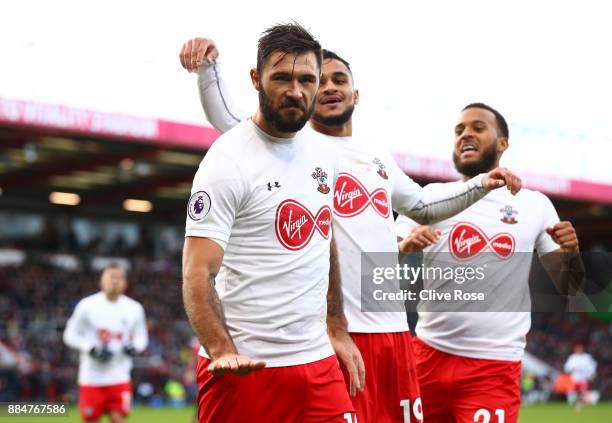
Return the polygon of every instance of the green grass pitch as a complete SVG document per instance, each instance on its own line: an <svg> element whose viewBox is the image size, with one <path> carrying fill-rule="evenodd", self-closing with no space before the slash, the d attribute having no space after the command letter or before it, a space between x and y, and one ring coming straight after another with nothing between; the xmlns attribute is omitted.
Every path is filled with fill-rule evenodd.
<svg viewBox="0 0 612 423"><path fill-rule="evenodd" d="M522 407L518 423L612 423L612 403L604 403L594 406L585 407L581 413L576 413L573 408L561 403L536 405ZM139 407L133 409L132 413L127 422L132 423L190 423L194 412L193 408L172 409L168 408L155 409ZM0 417L0 422L33 423L76 423L81 421L79 417L78 409L72 408L69 417L48 417L40 418L20 417L16 418ZM497 423L494 417L490 423ZM100 422L109 422L106 418Z"/></svg>

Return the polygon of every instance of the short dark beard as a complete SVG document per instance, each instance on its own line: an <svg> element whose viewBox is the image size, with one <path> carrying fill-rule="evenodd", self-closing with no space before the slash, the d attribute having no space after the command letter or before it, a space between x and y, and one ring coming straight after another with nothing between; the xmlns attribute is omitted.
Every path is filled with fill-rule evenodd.
<svg viewBox="0 0 612 423"><path fill-rule="evenodd" d="M286 99L276 110L269 99L262 86L259 91L259 106L265 120L269 127L278 131L288 133L297 132L303 128L313 114L315 104L314 100L311 104L310 110L306 110L306 106L302 100ZM283 118L278 109L288 106L294 106L300 108L304 113L302 117L293 121L288 121Z"/></svg>
<svg viewBox="0 0 612 423"><path fill-rule="evenodd" d="M497 161L497 141L484 151L481 159L477 161L466 163L461 163L458 155L453 150L453 160L456 170L461 174L468 177L474 177L482 173L487 173L493 169Z"/></svg>
<svg viewBox="0 0 612 423"><path fill-rule="evenodd" d="M346 124L352 117L354 110L354 103L344 112L339 115L326 117L322 115L315 112L312 116L313 120L323 125L328 126L340 126Z"/></svg>

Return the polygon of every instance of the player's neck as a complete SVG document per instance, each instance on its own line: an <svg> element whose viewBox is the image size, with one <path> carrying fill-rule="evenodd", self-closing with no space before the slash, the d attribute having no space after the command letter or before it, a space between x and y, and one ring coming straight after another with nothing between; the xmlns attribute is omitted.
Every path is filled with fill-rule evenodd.
<svg viewBox="0 0 612 423"><path fill-rule="evenodd" d="M487 173L498 167L499 167L499 162L497 162L489 169L484 171L483 173ZM462 179L464 182L468 180L477 175L471 176L466 175L462 174Z"/></svg>
<svg viewBox="0 0 612 423"><path fill-rule="evenodd" d="M352 137L352 119L349 119L349 121L341 125L333 126L325 125L311 118L310 123L311 127L316 131L325 135L337 137Z"/></svg>
<svg viewBox="0 0 612 423"><path fill-rule="evenodd" d="M121 294L112 294L104 293L105 297L110 301L113 302L117 301Z"/></svg>
<svg viewBox="0 0 612 423"><path fill-rule="evenodd" d="M260 130L269 135L273 137L280 138L293 138L297 132L282 132L272 128L267 122L262 114L259 108L252 118L253 122Z"/></svg>

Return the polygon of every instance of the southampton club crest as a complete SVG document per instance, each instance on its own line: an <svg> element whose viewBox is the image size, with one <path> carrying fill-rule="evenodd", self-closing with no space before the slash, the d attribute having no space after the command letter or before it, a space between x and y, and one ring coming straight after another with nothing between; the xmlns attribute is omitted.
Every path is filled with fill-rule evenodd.
<svg viewBox="0 0 612 423"><path fill-rule="evenodd" d="M378 172L377 170L378 175L382 177L384 180L388 179L388 176L385 169L386 169L386 167L379 158L374 158L373 162L378 168Z"/></svg>
<svg viewBox="0 0 612 423"><path fill-rule="evenodd" d="M505 207L499 210L503 215L501 219L500 220L505 223L510 224L515 224L519 222L515 219L514 215L518 214L518 211L514 210L511 205L506 205Z"/></svg>
<svg viewBox="0 0 612 423"><path fill-rule="evenodd" d="M209 195L204 191L198 191L191 196L188 205L188 215L192 220L197 221L205 217L209 213L211 206L211 200Z"/></svg>
<svg viewBox="0 0 612 423"><path fill-rule="evenodd" d="M316 167L314 171L311 175L313 179L317 181L318 186L317 190L322 194L326 194L330 192L330 188L327 183L328 174L321 168L320 167Z"/></svg>

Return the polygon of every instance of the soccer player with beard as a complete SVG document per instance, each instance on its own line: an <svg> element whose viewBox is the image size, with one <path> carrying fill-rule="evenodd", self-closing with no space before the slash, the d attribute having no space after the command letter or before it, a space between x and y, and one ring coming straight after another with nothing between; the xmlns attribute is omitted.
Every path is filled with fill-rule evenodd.
<svg viewBox="0 0 612 423"><path fill-rule="evenodd" d="M339 365L326 333L325 314L330 264L331 211L337 160L331 149L309 131L300 131L311 117L320 76L321 47L308 31L295 23L268 28L258 41L257 68L251 70L252 84L259 92L259 106L254 115L217 139L204 158L195 176L187 211L185 244L183 255L183 296L187 315L202 346L197 369L199 422L345 422L353 420L353 407L347 392Z"/></svg>
<svg viewBox="0 0 612 423"><path fill-rule="evenodd" d="M361 252L388 252L397 264L397 244L393 231L392 208L423 222L439 220L457 213L484 195L486 191L478 188L483 184L488 188L496 187L496 182L507 178L513 191L520 188L520 182L506 170L494 170L484 178L480 175L465 183L451 184L431 190L421 188L402 172L389 154L380 150L373 142L365 143L352 138L352 114L360 93L354 88L352 73L347 62L332 52L324 51L321 81L310 126L330 146L335 146L339 156L339 175L334 193L334 234L338 247L338 257L342 286L342 293L333 291L341 288L330 283L327 317L328 332L334 348L342 363L347 387L351 393L359 423L422 421L422 408L415 376L410 336L402 303L395 309L368 313L362 312L361 285ZM202 103L211 123L220 130L227 130L242 120L243 114L237 111L220 76L219 62L215 61L218 51L210 39L194 39L185 43L181 52L181 61L186 70L199 70L199 84ZM345 303L340 302L343 292ZM199 67L206 59L207 65ZM363 380L367 372L367 384ZM354 347L355 343L362 355Z"/></svg>
<svg viewBox="0 0 612 423"><path fill-rule="evenodd" d="M146 349L148 338L144 309L140 303L124 295L127 285L126 275L123 269L116 265L109 265L102 273L100 280L100 291L79 301L66 325L63 338L66 345L80 352L80 360L78 376L79 392L79 402L82 419L87 422L97 422L103 414L108 414L112 423L121 423L130 412L132 393L130 372L132 367L132 357Z"/></svg>
<svg viewBox="0 0 612 423"><path fill-rule="evenodd" d="M419 316L414 343L418 377L423 401L425 422L468 422L483 421L512 423L517 421L520 405L520 384L521 361L530 324L530 312L504 309L493 312L478 312L428 311L428 306L420 303L417 308ZM571 222L560 222L551 201L539 192L523 189L514 197L501 190L493 192L461 213L431 226L422 226L403 216L397 217L396 232L401 252L425 251L423 263L429 267L442 260L472 265L480 260L486 261L489 268L484 281L492 290L505 286L509 303L518 303L529 298L528 283L531 260L528 255L536 249L548 273L555 276L563 267L577 282L584 273L578 254L578 240ZM465 106L455 129L453 160L456 168L465 180L499 166L500 158L509 146L509 131L506 121L499 112L485 104L476 103ZM451 281L423 278L423 288L457 286Z"/></svg>

